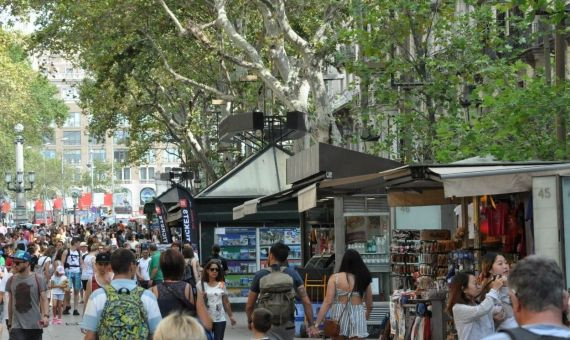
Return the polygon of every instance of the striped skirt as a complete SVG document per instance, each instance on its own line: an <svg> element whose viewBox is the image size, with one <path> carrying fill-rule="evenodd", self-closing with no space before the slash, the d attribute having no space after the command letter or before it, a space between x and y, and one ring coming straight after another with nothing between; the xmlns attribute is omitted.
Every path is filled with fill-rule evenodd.
<svg viewBox="0 0 570 340"><path fill-rule="evenodd" d="M365 308L363 304L354 305L349 303L344 312L344 314L342 313L344 309L346 304L334 302L332 306L331 313L331 319L338 320L341 314L342 314L342 318L340 321L340 335L350 338L356 337L359 338L367 338L368 336L365 315Z"/></svg>

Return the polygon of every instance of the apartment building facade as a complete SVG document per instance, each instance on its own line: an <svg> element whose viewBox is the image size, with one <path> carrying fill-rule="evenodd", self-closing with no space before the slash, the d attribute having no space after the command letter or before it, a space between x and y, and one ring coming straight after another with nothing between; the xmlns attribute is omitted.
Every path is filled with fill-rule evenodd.
<svg viewBox="0 0 570 340"><path fill-rule="evenodd" d="M113 201L116 217L124 218L141 215L144 204L165 190L169 186L159 182L160 173L169 172L171 168L179 166L180 161L176 155L177 150L168 146L157 148L148 153L141 165L136 166L124 164L128 153L126 142L128 138L128 122L124 122L123 129L118 128L112 137L108 137L103 141L98 141L90 137L88 132L89 118L89 113L82 111L78 104L79 98L78 85L86 76L84 71L74 65L69 61L57 55L47 55L33 59L33 66L45 74L48 78L59 90L59 95L69 109L69 116L60 128L53 123L54 134L44 140L43 154L46 159L61 159L65 167L65 172L73 172L63 174L64 180L79 182L79 178L86 173L92 176L105 175L109 176L113 175L113 179L105 181L107 183L103 188L97 185L81 186L74 186L65 190L66 202L71 202L72 192L82 193L93 193L92 206L96 207L103 204L97 193L109 193L114 192ZM98 162L108 163L110 169L107 174L96 174L92 165Z"/></svg>

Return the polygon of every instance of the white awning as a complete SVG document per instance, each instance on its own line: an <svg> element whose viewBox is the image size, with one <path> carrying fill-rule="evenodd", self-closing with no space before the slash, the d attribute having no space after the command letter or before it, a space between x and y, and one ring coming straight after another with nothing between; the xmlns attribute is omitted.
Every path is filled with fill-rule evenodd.
<svg viewBox="0 0 570 340"><path fill-rule="evenodd" d="M439 181L443 184L445 197L463 197L502 194L531 191L532 187L532 177L541 176L570 174L570 163L563 163L561 164L519 165L506 165L462 167L429 167L429 171L433 172L439 176Z"/></svg>
<svg viewBox="0 0 570 340"><path fill-rule="evenodd" d="M317 183L314 183L298 191L296 195L298 199L298 211L301 212L314 208L317 204Z"/></svg>

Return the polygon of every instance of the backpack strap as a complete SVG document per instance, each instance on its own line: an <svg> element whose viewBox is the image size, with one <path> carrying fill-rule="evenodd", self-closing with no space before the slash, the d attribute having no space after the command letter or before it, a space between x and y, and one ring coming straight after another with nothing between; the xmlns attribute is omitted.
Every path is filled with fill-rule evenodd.
<svg viewBox="0 0 570 340"><path fill-rule="evenodd" d="M34 273L34 277L37 285L38 293L38 298L41 299L41 292L39 282L37 275L37 273Z"/></svg>
<svg viewBox="0 0 570 340"><path fill-rule="evenodd" d="M551 340L564 339L564 338L553 336L546 335L542 335L534 333L529 330L522 327L507 329L503 329L499 331L509 335L511 339L516 340Z"/></svg>

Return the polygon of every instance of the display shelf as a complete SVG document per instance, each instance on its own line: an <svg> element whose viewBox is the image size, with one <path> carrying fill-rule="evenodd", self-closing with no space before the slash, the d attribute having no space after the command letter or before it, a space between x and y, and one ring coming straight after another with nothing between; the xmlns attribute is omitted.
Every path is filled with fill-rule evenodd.
<svg viewBox="0 0 570 340"><path fill-rule="evenodd" d="M255 275L255 272L229 272L224 276L237 275Z"/></svg>
<svg viewBox="0 0 570 340"><path fill-rule="evenodd" d="M256 261L256 259L232 259L226 258L225 257L226 261L231 262L249 261Z"/></svg>
<svg viewBox="0 0 570 340"><path fill-rule="evenodd" d="M249 297L229 297L230 302L233 303L246 303L248 298Z"/></svg>

